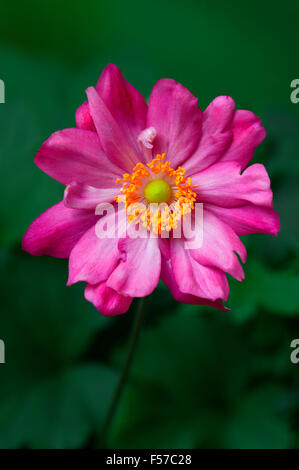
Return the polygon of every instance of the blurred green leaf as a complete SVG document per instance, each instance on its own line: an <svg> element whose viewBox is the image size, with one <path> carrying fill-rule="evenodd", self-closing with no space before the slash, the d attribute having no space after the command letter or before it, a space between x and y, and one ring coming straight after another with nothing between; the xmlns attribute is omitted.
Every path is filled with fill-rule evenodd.
<svg viewBox="0 0 299 470"><path fill-rule="evenodd" d="M105 413L115 386L115 373L106 366L88 364L75 366L75 362L84 353L97 332L107 326L109 320L101 316L92 305L85 301L80 285L70 289L65 286L67 273L67 266L64 260L45 258L36 258L20 253L13 254L1 249L0 256L1 301L0 324L0 337L5 343L6 364L1 366L0 371L1 384L0 391L0 448L21 446L38 447L75 447L83 445L88 434L99 429L100 423Z"/></svg>
<svg viewBox="0 0 299 470"><path fill-rule="evenodd" d="M227 305L231 310L229 313L236 321L244 321L256 313L260 307L271 313L281 315L288 315L293 316L299 314L299 299L298 295L299 281L299 275L291 269L287 269L273 270L260 262L259 259L249 258L245 266L245 279L242 283L232 280L230 282L231 290Z"/></svg>
<svg viewBox="0 0 299 470"><path fill-rule="evenodd" d="M67 85L69 77L68 72L65 68L50 61L39 61L2 49L0 53L0 63L5 64L4 71L1 77L5 82L6 103L0 107L0 137L1 141L0 158L0 170L2 177L0 188L0 197L3 202L0 209L1 225L0 242L11 245L19 241L31 221L50 206L62 199L63 195L63 186L40 171L33 163L34 157L43 141L47 139L52 132L61 128L74 126L74 103L70 113L70 102Z"/></svg>
<svg viewBox="0 0 299 470"><path fill-rule="evenodd" d="M193 306L198 315L189 315L184 312L185 306L181 305L179 314L167 317L159 325L144 332L139 344L130 385L127 390L122 406L117 417L111 438L111 447L142 447L146 441L148 448L184 448L226 446L225 430L237 397L241 399L253 377L260 372L257 366L260 362L262 353L254 348L254 340L249 338L245 328L236 327L224 314L211 312L200 315L200 307ZM142 429L142 433L136 433L135 429Z"/></svg>
<svg viewBox="0 0 299 470"><path fill-rule="evenodd" d="M291 377L296 378L296 369L289 359L289 332L280 318L264 315L243 325L235 325L226 313L206 311L202 307L181 305L178 313L166 318L158 325L145 331L140 341L129 386L128 386L111 435L110 447L142 448L145 442L148 448L264 448L283 448L291 446L291 424L286 409L290 410L298 405L292 398L293 387ZM290 388L281 386L287 374ZM142 432L135 431L142 428Z"/></svg>
<svg viewBox="0 0 299 470"><path fill-rule="evenodd" d="M113 12L108 3L95 0L87 0L83 7L82 2L74 2L70 0L61 1L57 0L45 0L43 4L36 0L28 0L25 5L22 1L17 1L17 6L7 3L1 7L1 15L3 20L0 26L0 34L1 40L25 50L29 50L41 55L51 55L71 64L77 64L85 57L89 57L97 52L101 45L105 46L109 38L113 37L108 14ZM12 34L11 25L15 26Z"/></svg>
<svg viewBox="0 0 299 470"><path fill-rule="evenodd" d="M133 313L107 320L84 300L82 286L66 288L67 266L65 261L31 258L16 249L29 223L42 212L62 198L64 188L33 165L34 155L42 143L55 130L73 126L76 107L85 99L84 88L96 83L102 68L110 62L120 65L126 78L148 98L152 85L162 77L171 77L185 85L198 97L202 109L219 94L232 95L238 108L249 109L260 116L267 131L267 139L257 150L254 160L266 164L274 193L274 207L280 215L281 231L277 238L259 234L247 237L248 259L243 284L230 280L231 292L228 302L231 311L224 313L203 307L176 304L167 291L158 289L153 296L151 310L148 314L132 374L111 435L111 444L120 447L278 447L299 446L298 367L289 361L290 342L299 332L298 285L298 128L299 105L290 103L290 81L297 76L298 5L294 0L282 6L276 1L270 6L255 0L246 5L236 0L230 3L187 0L184 4L154 0L151 6L135 1L109 3L87 0L83 3L29 0L1 4L0 49L1 76L6 86L6 104L0 106L1 231L0 244L11 250L0 250L1 282L0 338L5 340L7 364L0 366L0 447L85 447L91 434L99 429L115 384L115 377L109 366L109 357L122 366L124 351L114 354L129 333Z"/></svg>
<svg viewBox="0 0 299 470"><path fill-rule="evenodd" d="M281 404L283 399L283 393L281 389L273 387L264 387L253 392L242 398L236 406L226 432L227 444L228 448L249 449L281 449L288 448L291 442L291 432L281 408Z"/></svg>
<svg viewBox="0 0 299 470"><path fill-rule="evenodd" d="M47 257L35 258L25 253L11 254L4 251L2 255L1 274L2 302L0 320L1 334L7 337L7 355L13 354L10 361L20 361L20 365L24 367L29 357L31 364L27 366L32 370L37 362L46 360L53 363L62 364L70 362L82 353L96 331L107 326L110 320L104 317L89 303L84 299L82 286L77 285L70 288L66 287L67 273L67 264L65 260L52 259ZM13 355L14 349L16 345L23 346L24 350L21 355Z"/></svg>
<svg viewBox="0 0 299 470"><path fill-rule="evenodd" d="M299 163L298 159L299 145L298 139L299 125L299 121L298 114L296 114L296 107L294 107L289 112L284 109L274 108L266 110L265 115L265 124L268 135L267 140L271 146L269 149L267 161L267 167L277 182L278 186L280 181L285 183L287 179L297 177L299 176Z"/></svg>
<svg viewBox="0 0 299 470"><path fill-rule="evenodd" d="M70 367L33 384L25 390L19 390L17 396L2 398L0 402L0 448L11 448L22 447L56 449L81 447L95 431L99 430L103 424L116 382L117 375L104 365L87 364L82 366Z"/></svg>

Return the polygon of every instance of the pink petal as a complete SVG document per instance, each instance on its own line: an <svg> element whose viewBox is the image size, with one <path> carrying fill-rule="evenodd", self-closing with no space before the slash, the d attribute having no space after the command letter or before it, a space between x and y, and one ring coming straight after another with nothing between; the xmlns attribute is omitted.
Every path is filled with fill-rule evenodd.
<svg viewBox="0 0 299 470"><path fill-rule="evenodd" d="M124 78L120 70L117 66L110 64L103 71L99 79L96 89L105 104L111 113L114 119L125 135L130 148L138 150L137 138L141 131L145 128L147 111L148 106L143 96L128 82Z"/></svg>
<svg viewBox="0 0 299 470"><path fill-rule="evenodd" d="M164 258L162 258L161 265L161 279L169 289L174 299L180 302L193 305L204 305L213 307L223 311L229 310L223 306L221 299L214 301L210 301L206 299L194 296L195 295L187 294L183 293L179 288L174 276L173 271L171 264L171 261Z"/></svg>
<svg viewBox="0 0 299 470"><path fill-rule="evenodd" d="M147 106L146 102L142 95L129 83L124 78L120 70L117 66L110 64L105 68L100 77L96 89L99 99L92 96L92 92L88 89L89 101L82 104L78 109L76 115L76 123L79 128L88 129L93 131L97 131L101 140L103 147L112 161L116 162L124 171L129 171L139 161L143 161L143 154L139 147L137 140L139 134L145 127L146 122Z"/></svg>
<svg viewBox="0 0 299 470"><path fill-rule="evenodd" d="M268 233L276 236L280 229L280 224L278 215L272 208L268 207L257 206L252 204L250 204L235 208L225 208L206 204L205 208L212 212L220 219L230 226L235 231L237 235L245 235L253 233Z"/></svg>
<svg viewBox="0 0 299 470"><path fill-rule="evenodd" d="M203 218L203 242L201 247L197 249L190 249L189 251L192 257L199 263L203 265L217 268L230 274L240 281L244 279L244 273L239 261L235 253L238 253L243 263L246 261L246 250L239 238L231 228L210 212L204 209Z"/></svg>
<svg viewBox="0 0 299 470"><path fill-rule="evenodd" d="M95 225L99 217L88 211L84 211L67 208L62 201L47 210L34 220L27 230L23 238L22 245L24 250L35 256L47 255L59 258L67 258L75 245L82 236L90 227Z"/></svg>
<svg viewBox="0 0 299 470"><path fill-rule="evenodd" d="M118 293L114 290L108 287L105 282L103 282L96 285L87 285L85 289L85 296L86 300L90 301L99 311L102 315L107 316L111 316L126 313L129 308L131 303L133 299L128 296L124 296Z"/></svg>
<svg viewBox="0 0 299 470"><path fill-rule="evenodd" d="M200 202L205 202L225 207L233 207L243 205L248 202L255 204L272 207L272 192L270 188L270 179L264 166L260 164L255 164L249 167L240 175L241 167L238 162L219 162L200 172L192 176L192 184L199 185L195 190L199 197Z"/></svg>
<svg viewBox="0 0 299 470"><path fill-rule="evenodd" d="M71 208L84 209L95 210L98 204L107 202L109 203L113 202L115 197L119 194L119 187L115 185L115 188L97 188L80 183L74 182L66 188L64 196L64 201L66 206Z"/></svg>
<svg viewBox="0 0 299 470"><path fill-rule="evenodd" d="M259 119L256 115L249 111L243 110L237 110L232 123L233 139L232 143L226 153L222 156L221 160L224 161L234 160L240 163L242 169L245 168L253 157L255 148L263 141L266 136L266 132Z"/></svg>
<svg viewBox="0 0 299 470"><path fill-rule="evenodd" d="M154 143L154 154L162 153L166 153L167 160L170 160L172 167L176 167L181 164L192 155L197 146L201 136L201 112L198 106L198 101L188 90L178 83L170 79L164 79L157 82L152 91L149 102L149 106L147 122L147 127L154 127L157 133Z"/></svg>
<svg viewBox="0 0 299 470"><path fill-rule="evenodd" d="M95 132L96 130L90 113L89 108L88 102L86 101L77 109L76 114L76 124L78 128L93 131Z"/></svg>
<svg viewBox="0 0 299 470"><path fill-rule="evenodd" d="M86 91L88 98L89 106L93 120L103 148L110 160L125 172L131 172L133 167L140 161L142 161L143 156L136 138L135 146L133 146L125 132L118 124L113 115L107 107L102 99L94 88L90 87Z"/></svg>
<svg viewBox="0 0 299 470"><path fill-rule="evenodd" d="M218 161L228 148L231 143L233 135L231 128L231 123L234 115L235 105L233 99L227 96L219 96L213 100L203 113L202 130L202 136L198 146L195 152L188 161L184 163L184 167L186 170L188 175L190 175L208 167Z"/></svg>
<svg viewBox="0 0 299 470"><path fill-rule="evenodd" d="M108 286L123 294L133 297L143 297L150 294L157 286L159 279L161 264L161 256L157 239L151 238L128 238L119 240L119 249L122 253L123 257L116 269L112 273L107 282Z"/></svg>
<svg viewBox="0 0 299 470"><path fill-rule="evenodd" d="M170 259L170 239L168 238L164 238L160 237L159 239L158 237L159 247L160 251L162 256L167 259Z"/></svg>
<svg viewBox="0 0 299 470"><path fill-rule="evenodd" d="M120 253L118 248L119 236L125 232L125 211L118 215L120 224L122 228L118 230L116 214L112 213L108 214L101 218L101 223L107 223L107 238L99 238L96 232L96 227L92 227L86 232L73 249L70 255L69 264L69 272L68 285L81 281L85 281L91 284L97 284L107 279L116 267L120 258Z"/></svg>
<svg viewBox="0 0 299 470"><path fill-rule="evenodd" d="M115 182L117 177L121 176L121 171L109 161L103 151L98 137L96 133L90 131L79 129L64 129L66 130L55 132L42 146L35 158L36 165L47 174L64 184L67 185L74 181L97 187L112 188L116 186Z"/></svg>
<svg viewBox="0 0 299 470"><path fill-rule="evenodd" d="M190 250L184 249L184 240L172 238L170 243L171 251L171 261L175 278L180 290L184 293L214 301L218 299L226 300L229 293L228 283L225 274L220 269L204 266L195 261L191 255Z"/></svg>

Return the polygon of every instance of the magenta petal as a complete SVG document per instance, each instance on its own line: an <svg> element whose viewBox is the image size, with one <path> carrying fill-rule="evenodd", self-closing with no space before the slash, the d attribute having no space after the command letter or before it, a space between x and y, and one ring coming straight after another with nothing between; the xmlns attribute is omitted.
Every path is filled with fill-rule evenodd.
<svg viewBox="0 0 299 470"><path fill-rule="evenodd" d="M264 166L260 164L255 164L249 167L240 175L241 168L240 163L231 161L233 162L219 162L200 172L192 176L192 184L199 185L195 190L199 196L199 200L204 203L209 203L225 207L233 207L246 204L247 202L259 205L272 207L272 192L270 188L270 179Z"/></svg>
<svg viewBox="0 0 299 470"><path fill-rule="evenodd" d="M268 233L276 236L280 229L280 224L278 215L272 208L268 207L257 206L252 204L245 205L240 207L232 208L225 208L206 204L205 207L216 215L220 219L230 226L235 231L237 235L245 235L253 233Z"/></svg>
<svg viewBox="0 0 299 470"><path fill-rule="evenodd" d="M138 136L145 127L146 123L147 105L143 96L129 83L124 78L120 70L117 66L110 64L105 68L100 77L97 85L96 90L100 99L100 104L90 97L91 108L88 102L82 104L78 109L76 115L76 123L79 128L88 129L94 131L98 131L103 146L109 157L119 165L123 170L127 171L132 168L132 163L136 164L138 160L142 161L143 156L137 141ZM135 153L138 157L134 156L133 161L129 156ZM119 149L116 142L119 141ZM123 164L127 161L128 165Z"/></svg>
<svg viewBox="0 0 299 470"><path fill-rule="evenodd" d="M82 237L71 252L69 262L69 274L68 285L81 281L85 281L91 284L97 284L106 280L117 266L120 256L118 245L119 240L117 235L121 236L125 231L125 211L118 215L121 219L119 222L121 228L117 228L115 214L111 213L101 218L101 222L107 225L107 238L99 238L96 231L96 227L92 227Z"/></svg>
<svg viewBox="0 0 299 470"><path fill-rule="evenodd" d="M99 217L88 211L84 211L67 208L62 201L47 210L34 220L27 230L23 238L22 245L24 250L35 256L47 255L59 258L67 258L75 245L85 232L87 230L96 223Z"/></svg>
<svg viewBox="0 0 299 470"><path fill-rule="evenodd" d="M119 194L119 187L115 186L114 188L98 188L80 183L74 182L66 188L64 196L64 201L66 206L71 208L84 209L95 210L98 204L107 202L109 203L114 202L114 198Z"/></svg>
<svg viewBox="0 0 299 470"><path fill-rule="evenodd" d="M231 97L225 96L219 96L213 100L203 113L202 130L202 137L196 150L189 160L184 163L184 167L188 175L190 175L208 167L218 161L228 148L230 146L233 136L231 125L235 110L235 104Z"/></svg>
<svg viewBox="0 0 299 470"><path fill-rule="evenodd" d="M110 188L115 186L116 178L121 175L121 171L114 165L109 160L103 152L98 136L95 132L79 129L67 129L54 133L42 146L35 158L35 162L38 167L46 173L60 182L67 185L74 181L97 187Z"/></svg>
<svg viewBox="0 0 299 470"><path fill-rule="evenodd" d="M170 259L170 239L168 238L159 238L158 240L159 244L159 248L162 256L167 259Z"/></svg>
<svg viewBox="0 0 299 470"><path fill-rule="evenodd" d="M201 137L201 112L198 106L198 100L188 90L178 83L170 79L164 79L157 82L152 91L149 102L149 106L147 122L147 127L151 127L155 128L157 135L154 142L154 154L158 154L166 153L166 157L174 168L183 163L186 159L190 157L195 150Z"/></svg>
<svg viewBox="0 0 299 470"><path fill-rule="evenodd" d="M106 280L117 265L119 257L119 252L117 246L118 239L107 239L109 238L100 239L96 237L95 227L91 227L83 236L73 249L70 255L69 264L69 272L68 285L70 285L80 281L85 281L91 284L96 284Z"/></svg>
<svg viewBox="0 0 299 470"><path fill-rule="evenodd" d="M113 115L95 89L91 87L86 90L88 98L89 105L92 117L103 148L111 161L124 171L130 172L132 169L138 162L143 160L143 156L136 138L136 142L134 148L132 145L123 129L118 124Z"/></svg>
<svg viewBox="0 0 299 470"><path fill-rule="evenodd" d="M129 146L136 151L138 148L137 139L139 134L145 127L148 106L143 96L128 82L124 78L119 68L113 64L109 64L103 71L99 79L96 89L105 104L111 113L114 119L125 135L128 141Z"/></svg>
<svg viewBox="0 0 299 470"><path fill-rule="evenodd" d="M78 128L92 131L96 131L90 112L88 102L85 102L77 109L76 114L76 124Z"/></svg>
<svg viewBox="0 0 299 470"><path fill-rule="evenodd" d="M228 296L229 290L228 284L225 273L219 269L201 265L192 257L190 251L184 248L184 239L171 239L170 247L171 249L171 261L175 278L180 290L185 293L215 301L215 300L220 299L226 300Z"/></svg>
<svg viewBox="0 0 299 470"><path fill-rule="evenodd" d="M240 281L244 279L244 273L239 261L235 253L239 254L243 264L246 260L246 249L231 227L223 222L210 212L204 209L203 218L203 240L202 246L197 249L190 249L189 251L191 255L197 262L206 266L215 267L228 273Z"/></svg>
<svg viewBox="0 0 299 470"><path fill-rule="evenodd" d="M96 89L120 126L124 126L124 129L129 132L134 131L134 139L145 126L147 110L147 104L144 98L139 91L134 88L130 83L125 80L119 68L113 64L109 64L103 71L97 84Z"/></svg>
<svg viewBox="0 0 299 470"><path fill-rule="evenodd" d="M161 265L161 279L169 289L174 299L180 302L193 305L201 305L210 306L218 309L224 311L229 310L223 306L221 299L213 301L208 300L204 298L197 297L193 295L184 293L180 290L174 276L173 271L170 260L162 258Z"/></svg>
<svg viewBox="0 0 299 470"><path fill-rule="evenodd" d="M214 135L218 133L224 132L231 127L231 124L234 116L235 108L235 104L232 98L228 96L218 96L212 101L206 109L203 114L203 135Z"/></svg>
<svg viewBox="0 0 299 470"><path fill-rule="evenodd" d="M246 167L252 158L256 147L263 141L266 136L266 132L264 128L261 124L261 120L256 115L249 111L243 110L237 110L232 123L233 139L232 143L225 154L222 156L221 160L224 161L234 160L240 163L242 169Z"/></svg>
<svg viewBox="0 0 299 470"><path fill-rule="evenodd" d="M95 285L87 285L85 289L85 296L86 300L90 301L99 311L102 315L106 316L110 316L122 314L127 312L133 299L130 297L121 295L114 290L108 287L105 282Z"/></svg>
<svg viewBox="0 0 299 470"><path fill-rule="evenodd" d="M149 295L157 286L159 279L161 264L161 257L159 248L158 239L150 238L127 238L119 240L119 249L122 253L122 259L107 281L107 285L119 292L132 297L143 297Z"/></svg>

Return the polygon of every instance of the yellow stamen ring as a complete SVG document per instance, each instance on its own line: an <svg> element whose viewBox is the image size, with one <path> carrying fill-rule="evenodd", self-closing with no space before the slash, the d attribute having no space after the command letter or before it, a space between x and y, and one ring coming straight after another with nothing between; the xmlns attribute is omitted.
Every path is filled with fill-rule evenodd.
<svg viewBox="0 0 299 470"><path fill-rule="evenodd" d="M116 197L117 202L124 202L127 212L129 222L137 223L141 222L144 227L156 234L161 234L161 231L170 231L177 227L178 221L187 214L191 212L194 207L196 199L196 193L192 190L196 187L191 185L192 179L184 177L186 170L180 167L175 170L170 167L170 162L165 160L165 154L155 156L151 162L146 165L139 163L133 168L132 174L125 173L122 178L117 179L115 183L122 184L121 191L122 195ZM162 205L158 209L154 207L160 204Z"/></svg>

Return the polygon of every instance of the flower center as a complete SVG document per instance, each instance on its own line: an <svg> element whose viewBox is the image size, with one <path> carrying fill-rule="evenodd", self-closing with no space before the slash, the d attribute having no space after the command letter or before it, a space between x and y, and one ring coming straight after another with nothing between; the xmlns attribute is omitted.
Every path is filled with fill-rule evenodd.
<svg viewBox="0 0 299 470"><path fill-rule="evenodd" d="M191 185L192 181L190 177L185 177L186 170L180 167L175 170L170 166L170 162L165 159L165 154L157 155L149 164L138 163L133 169L132 174L126 173L122 177L116 180L117 185L123 183L120 191L122 194L116 197L117 202L123 202L125 205L129 222L140 223L149 230L156 234L161 234L162 231L170 231L176 228L179 220L192 211L196 198L196 194L193 190L196 186Z"/></svg>
<svg viewBox="0 0 299 470"><path fill-rule="evenodd" d="M148 183L145 187L144 191L144 195L146 199L149 203L161 203L163 202L168 203L171 197L172 193L171 188L168 182L162 179L154 179Z"/></svg>

